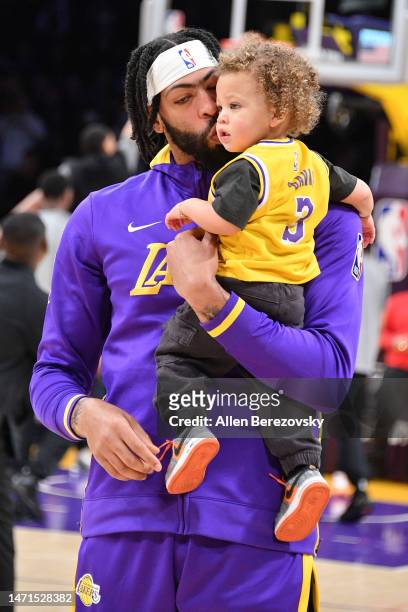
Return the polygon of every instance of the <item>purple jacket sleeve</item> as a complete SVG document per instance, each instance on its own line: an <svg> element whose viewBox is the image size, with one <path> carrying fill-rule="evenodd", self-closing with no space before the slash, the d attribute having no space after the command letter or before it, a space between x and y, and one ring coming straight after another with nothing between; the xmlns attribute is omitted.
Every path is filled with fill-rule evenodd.
<svg viewBox="0 0 408 612"><path fill-rule="evenodd" d="M305 286L305 324L303 329L290 328L270 319L264 314L253 309L240 298L233 294L215 318L203 326L233 357L255 377L267 379L284 378L350 378L354 370L361 318L362 286L358 272L353 273L360 249L359 233L361 229L360 219L352 209L344 206L336 205L330 207L328 214L318 227L315 236L316 246L315 251L322 273Z"/></svg>
<svg viewBox="0 0 408 612"><path fill-rule="evenodd" d="M90 393L101 352L109 328L110 314L110 303L108 290L98 262L98 258L94 247L92 228L92 202L90 196L80 205L72 216L63 235L56 258L53 275L52 287L44 324L43 337L38 350L38 360L34 368L30 389L32 405L39 420L48 428L68 439L78 439L70 427L71 412L79 398ZM69 337L63 332L70 329Z"/></svg>

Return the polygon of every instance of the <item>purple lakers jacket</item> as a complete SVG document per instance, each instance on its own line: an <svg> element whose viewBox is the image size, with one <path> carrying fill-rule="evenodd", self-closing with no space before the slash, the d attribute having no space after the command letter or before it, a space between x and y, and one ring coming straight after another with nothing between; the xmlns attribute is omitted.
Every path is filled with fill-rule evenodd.
<svg viewBox="0 0 408 612"><path fill-rule="evenodd" d="M193 196L206 198L210 178L193 163L180 166L172 162L166 148L154 160L151 171L89 195L74 213L65 231L56 259L51 293L41 342L31 384L32 403L36 414L43 424L58 434L73 440L77 439L70 427L70 415L79 397L89 394L100 355L107 400L132 414L157 444L162 441L156 437L157 422L152 400L155 390L154 352L159 342L163 326L181 302L173 287L167 270L165 244L175 236L164 224L165 213L178 202ZM301 542L283 543L274 539L274 517L280 506L283 487L266 476L269 471L279 473L278 465L267 451L262 439L224 439L203 484L191 494L176 496L167 494L164 483L165 468L142 482L113 480L93 459L83 504L81 524L83 536L133 531L199 535L288 552L313 553L316 542L316 533ZM358 264L360 220L350 207L333 206L316 231L316 253L322 273L307 285L305 330L286 328L253 309L233 295L216 317L205 327L245 368L258 377L340 378L352 377L359 332L362 288L359 279L361 269Z"/></svg>

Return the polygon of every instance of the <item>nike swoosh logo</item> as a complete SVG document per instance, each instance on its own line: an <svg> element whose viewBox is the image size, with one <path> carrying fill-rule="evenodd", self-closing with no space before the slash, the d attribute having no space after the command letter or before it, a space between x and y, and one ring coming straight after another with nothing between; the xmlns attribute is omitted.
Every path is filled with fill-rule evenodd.
<svg viewBox="0 0 408 612"><path fill-rule="evenodd" d="M140 226L133 226L133 222L129 223L128 228L128 232L132 233L143 229L148 228L157 224L162 223L162 221L158 221L152 223Z"/></svg>
<svg viewBox="0 0 408 612"><path fill-rule="evenodd" d="M192 428L186 428L184 432L184 435L180 438L178 439L180 440L178 444L173 444L173 448L174 454L177 457L180 453L184 444L188 438L188 434L190 433L191 429Z"/></svg>

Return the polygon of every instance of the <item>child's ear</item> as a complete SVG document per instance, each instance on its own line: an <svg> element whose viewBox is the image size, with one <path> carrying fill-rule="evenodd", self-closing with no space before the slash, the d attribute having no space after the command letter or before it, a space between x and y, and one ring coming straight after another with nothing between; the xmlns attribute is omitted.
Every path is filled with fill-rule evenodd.
<svg viewBox="0 0 408 612"><path fill-rule="evenodd" d="M159 113L158 113L156 118L153 124L153 130L157 133L164 133L164 125Z"/></svg>
<svg viewBox="0 0 408 612"><path fill-rule="evenodd" d="M277 114L272 114L271 116L270 123L270 127L273 128L279 127L287 121L288 115L287 111L286 111L280 116L275 115Z"/></svg>

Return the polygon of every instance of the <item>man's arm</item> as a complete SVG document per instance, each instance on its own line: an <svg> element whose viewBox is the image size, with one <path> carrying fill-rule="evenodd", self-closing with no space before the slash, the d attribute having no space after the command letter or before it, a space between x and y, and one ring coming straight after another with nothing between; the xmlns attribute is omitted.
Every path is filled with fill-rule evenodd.
<svg viewBox="0 0 408 612"><path fill-rule="evenodd" d="M110 327L111 314L109 292L93 241L92 220L92 205L91 196L84 201L71 218L64 233L55 262L50 300L47 309L42 340L38 352L38 360L34 368L30 389L32 404L36 415L44 425L56 433L73 441L85 437L94 457L111 476L122 480L146 478L146 474L161 467L153 453L159 452L132 416L119 408L103 401L86 397L90 392L104 342Z"/></svg>
<svg viewBox="0 0 408 612"><path fill-rule="evenodd" d="M197 244L195 256L190 259L187 255L191 248L192 235L182 235L168 247L169 267L176 289L190 304L197 314L205 329L243 366L252 374L258 378L350 378L353 372L357 348L361 315L362 285L353 269L358 250L358 235L361 229L360 220L355 212L344 206L331 206L328 214L316 230L316 253L322 273L305 287L305 301L306 313L304 329L290 328L270 319L264 314L253 309L241 299L222 290L214 278L217 261L215 244L210 252L208 240L203 247L203 262L200 266L200 248Z"/></svg>

